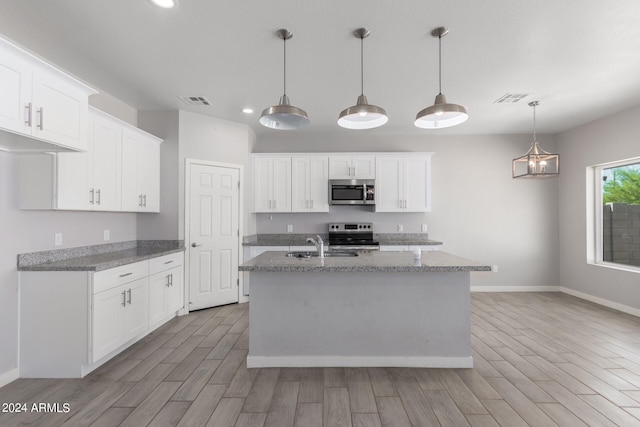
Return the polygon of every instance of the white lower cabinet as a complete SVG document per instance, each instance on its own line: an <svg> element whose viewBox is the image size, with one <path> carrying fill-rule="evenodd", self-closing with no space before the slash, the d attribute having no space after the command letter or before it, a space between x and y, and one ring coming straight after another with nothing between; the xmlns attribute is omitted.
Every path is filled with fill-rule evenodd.
<svg viewBox="0 0 640 427"><path fill-rule="evenodd" d="M183 281L183 269L182 254L175 254L178 256L169 256L150 261L149 292L149 327L153 328L165 322L169 319L175 316L176 311L183 307L183 296L184 292Z"/></svg>
<svg viewBox="0 0 640 427"><path fill-rule="evenodd" d="M97 361L119 347L148 329L148 306L147 302L148 296L148 286L149 278L140 279L93 295L93 335L92 358L93 362Z"/></svg>
<svg viewBox="0 0 640 427"><path fill-rule="evenodd" d="M183 255L179 252L98 272L76 271L20 271L20 378L81 378L161 325L177 315L184 305Z"/></svg>
<svg viewBox="0 0 640 427"><path fill-rule="evenodd" d="M144 261L93 274L93 287L91 321L92 327L92 363L99 360L137 336L147 331L149 325L148 320L148 286L149 282L148 273L149 261Z"/></svg>

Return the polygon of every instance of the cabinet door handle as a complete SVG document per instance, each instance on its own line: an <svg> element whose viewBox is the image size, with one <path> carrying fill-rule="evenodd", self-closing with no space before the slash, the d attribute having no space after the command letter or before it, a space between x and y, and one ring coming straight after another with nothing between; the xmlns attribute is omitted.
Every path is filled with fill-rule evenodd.
<svg viewBox="0 0 640 427"><path fill-rule="evenodd" d="M401 200L399 200L399 208L402 208L403 206L403 201Z"/></svg>
<svg viewBox="0 0 640 427"><path fill-rule="evenodd" d="M138 196L139 200L138 206L141 207L142 207L142 194L141 194Z"/></svg>
<svg viewBox="0 0 640 427"><path fill-rule="evenodd" d="M43 122L44 124L43 115L44 117L43 111L43 107L42 107L38 109L38 112L40 116L40 121L38 127L41 131L42 130L44 129Z"/></svg>
<svg viewBox="0 0 640 427"><path fill-rule="evenodd" d="M173 276L172 272L169 276L170 280L169 283L170 281L170 286L173 286Z"/></svg>
<svg viewBox="0 0 640 427"><path fill-rule="evenodd" d="M128 296L128 301L127 301L130 306L131 304L131 289L129 289L127 290Z"/></svg>
<svg viewBox="0 0 640 427"><path fill-rule="evenodd" d="M122 303L123 307L126 307L126 291L123 291L122 293L123 299Z"/></svg>
<svg viewBox="0 0 640 427"><path fill-rule="evenodd" d="M166 286L169 287L170 285L170 276L168 273L166 276L167 281L166 282Z"/></svg>
<svg viewBox="0 0 640 427"><path fill-rule="evenodd" d="M94 190L93 187L90 191L91 196L90 200L90 204L94 205Z"/></svg>
<svg viewBox="0 0 640 427"><path fill-rule="evenodd" d="M315 201L311 200L310 201L310 208L313 209L314 205L313 207L313 202Z"/></svg>
<svg viewBox="0 0 640 427"><path fill-rule="evenodd" d="M30 101L29 103L25 105L25 121L24 123L28 125L30 128L32 125L32 104Z"/></svg>
<svg viewBox="0 0 640 427"><path fill-rule="evenodd" d="M407 208L407 202L408 201L404 200L404 208Z"/></svg>
<svg viewBox="0 0 640 427"><path fill-rule="evenodd" d="M96 191L96 204L99 205L101 204L101 190L99 189L97 190Z"/></svg>
<svg viewBox="0 0 640 427"><path fill-rule="evenodd" d="M125 277L133 274L132 272L128 272L130 273L122 274L118 277Z"/></svg>
<svg viewBox="0 0 640 427"><path fill-rule="evenodd" d="M146 207L147 205L147 195L145 194L144 193L143 198L144 202L143 207Z"/></svg>

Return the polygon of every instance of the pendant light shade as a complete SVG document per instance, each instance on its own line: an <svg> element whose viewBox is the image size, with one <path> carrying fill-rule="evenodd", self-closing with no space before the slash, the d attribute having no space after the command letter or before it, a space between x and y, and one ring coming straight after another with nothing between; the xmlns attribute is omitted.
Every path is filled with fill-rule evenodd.
<svg viewBox="0 0 640 427"><path fill-rule="evenodd" d="M302 128L308 126L310 121L306 112L300 108L290 105L289 99L286 93L286 41L292 38L293 34L289 31L285 29L281 29L276 32L278 37L282 39L284 43L284 94L282 95L278 104L265 109L262 113L259 122L264 126L272 129L285 130L290 130Z"/></svg>
<svg viewBox="0 0 640 427"><path fill-rule="evenodd" d="M354 37L361 39L361 95L358 96L356 105L347 108L340 113L338 121L338 125L344 128L351 129L372 129L384 125L389 120L384 109L374 105L368 104L367 98L364 94L363 85L364 76L363 69L363 40L370 35L370 31L365 28L360 28L354 31Z"/></svg>
<svg viewBox="0 0 640 427"><path fill-rule="evenodd" d="M417 113L414 124L416 127L428 129L437 129L450 127L462 123L468 119L468 115L465 107L457 104L447 103L446 99L442 91L442 75L441 71L442 67L441 54L441 38L447 34L449 30L444 27L438 27L431 32L431 35L438 38L439 42L439 93L435 98L434 105L426 108Z"/></svg>
<svg viewBox="0 0 640 427"><path fill-rule="evenodd" d="M557 176L559 173L559 155L547 152L539 147L536 136L536 123L535 108L539 105L539 101L534 101L527 104L533 108L534 116L533 141L530 149L522 156L512 160L512 178L539 178Z"/></svg>

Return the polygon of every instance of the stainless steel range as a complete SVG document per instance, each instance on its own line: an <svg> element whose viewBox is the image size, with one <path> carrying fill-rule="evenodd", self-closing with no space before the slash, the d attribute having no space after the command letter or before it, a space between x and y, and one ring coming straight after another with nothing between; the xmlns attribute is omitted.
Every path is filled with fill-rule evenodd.
<svg viewBox="0 0 640 427"><path fill-rule="evenodd" d="M347 249L354 250L379 250L379 243L373 239L373 225L370 223L331 223L328 225L329 245L331 250L343 250Z"/></svg>

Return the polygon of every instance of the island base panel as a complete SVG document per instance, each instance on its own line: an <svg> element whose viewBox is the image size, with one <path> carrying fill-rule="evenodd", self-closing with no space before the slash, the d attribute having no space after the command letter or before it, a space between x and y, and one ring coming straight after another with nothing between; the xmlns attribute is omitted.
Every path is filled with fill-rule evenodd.
<svg viewBox="0 0 640 427"><path fill-rule="evenodd" d="M250 308L250 347L247 362L249 367L357 366L472 367L470 340L470 272L418 272L396 273L305 272L297 273L267 272L251 272L252 290Z"/></svg>

